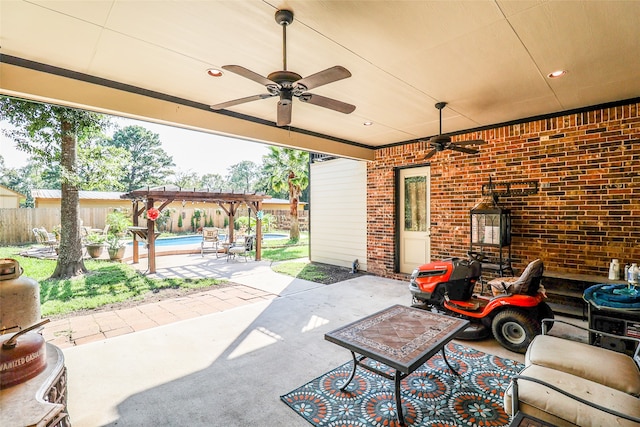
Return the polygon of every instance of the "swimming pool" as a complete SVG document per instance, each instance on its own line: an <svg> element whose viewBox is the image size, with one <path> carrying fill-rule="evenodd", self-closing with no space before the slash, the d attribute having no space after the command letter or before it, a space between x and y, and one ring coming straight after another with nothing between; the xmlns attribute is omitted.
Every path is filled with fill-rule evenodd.
<svg viewBox="0 0 640 427"><path fill-rule="evenodd" d="M187 236L174 237L162 238L158 238L155 242L156 247L161 246L174 246L191 245L200 244L202 241L202 235L191 235ZM288 234L270 233L266 233L262 235L264 240L279 239L283 239L288 238ZM226 235L219 235L221 241L225 241ZM139 241L139 245L143 245L146 243L143 241ZM133 242L130 242L128 244L132 246Z"/></svg>

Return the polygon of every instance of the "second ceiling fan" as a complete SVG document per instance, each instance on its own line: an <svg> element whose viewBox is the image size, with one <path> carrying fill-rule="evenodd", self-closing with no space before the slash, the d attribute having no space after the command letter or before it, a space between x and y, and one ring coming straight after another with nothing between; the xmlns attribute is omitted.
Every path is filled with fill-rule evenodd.
<svg viewBox="0 0 640 427"><path fill-rule="evenodd" d="M229 107L253 101L279 96L280 99L277 106L277 126L285 126L291 124L292 108L292 101L294 97L308 103L343 113L348 114L355 110L355 106L344 102L307 92L309 90L343 79L351 77L351 73L345 68L341 66L335 66L303 78L299 74L287 70L286 27L293 22L293 12L286 10L278 10L275 15L275 21L283 27L283 70L270 73L267 78L239 65L224 65L223 69L254 81L266 87L267 93L260 94L212 105L211 108L215 110L225 109Z"/></svg>
<svg viewBox="0 0 640 427"><path fill-rule="evenodd" d="M439 152L448 149L469 154L476 154L480 151L478 149L465 147L469 145L479 145L487 143L483 140L476 140L462 141L454 143L451 141L451 137L447 135L442 135L442 109L448 104L445 102L439 102L434 105L439 111L439 134L429 139L428 143L433 149L425 155L421 160L429 159Z"/></svg>

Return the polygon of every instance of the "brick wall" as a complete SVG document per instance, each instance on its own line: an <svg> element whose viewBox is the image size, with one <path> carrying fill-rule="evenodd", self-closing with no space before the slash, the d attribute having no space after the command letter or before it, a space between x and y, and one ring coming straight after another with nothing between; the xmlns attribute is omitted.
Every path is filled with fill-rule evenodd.
<svg viewBox="0 0 640 427"><path fill-rule="evenodd" d="M512 255L515 268L521 271L530 260L540 257L548 270L573 273L606 275L611 258L619 258L621 263L640 261L640 102L626 105L538 120L455 136L454 141L482 138L488 143L481 146L478 156L448 151L441 152L431 159L431 259L455 256L465 257L469 247L469 211L481 198L481 186L488 183L490 175L494 182L536 180L540 186L536 195L501 197L498 203L512 212ZM395 169L428 164L415 160L430 151L425 142L383 148L377 151L375 161L368 163L368 264L370 273L405 280L407 275L394 274L395 235L394 173Z"/></svg>

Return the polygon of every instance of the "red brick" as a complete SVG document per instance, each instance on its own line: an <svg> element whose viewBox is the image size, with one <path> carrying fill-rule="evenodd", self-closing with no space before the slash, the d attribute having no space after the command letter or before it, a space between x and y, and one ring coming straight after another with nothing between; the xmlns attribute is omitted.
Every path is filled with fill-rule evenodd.
<svg viewBox="0 0 640 427"><path fill-rule="evenodd" d="M522 268L532 259L542 257L546 269L577 273L606 275L610 258L619 258L622 263L640 261L640 132L639 103L606 108L453 136L454 141L482 138L487 141L476 157L445 151L431 159L431 219L433 224L431 242L432 259L454 256L464 257L469 247L469 211L481 197L481 185L488 183L490 175L494 182L535 180L540 186L536 195L499 198L501 205L512 210L512 253L515 268ZM368 164L367 191L368 233L368 265L371 273L406 281L406 275L394 273L395 241L394 172L396 168L420 165L418 158L430 150L425 141L378 149L374 161ZM541 136L549 136L548 141L540 141Z"/></svg>

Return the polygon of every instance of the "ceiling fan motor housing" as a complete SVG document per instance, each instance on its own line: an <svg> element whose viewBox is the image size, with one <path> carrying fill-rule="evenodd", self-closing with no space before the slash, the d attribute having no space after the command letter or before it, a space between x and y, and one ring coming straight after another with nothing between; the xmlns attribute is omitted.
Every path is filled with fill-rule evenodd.
<svg viewBox="0 0 640 427"><path fill-rule="evenodd" d="M290 25L293 21L293 12L289 10L277 10L275 14L275 20L278 24L283 26L288 25Z"/></svg>
<svg viewBox="0 0 640 427"><path fill-rule="evenodd" d="M266 77L270 80L279 84L283 87L292 87L294 83L302 78L300 75L294 72L283 70L285 71L276 71L271 73Z"/></svg>

